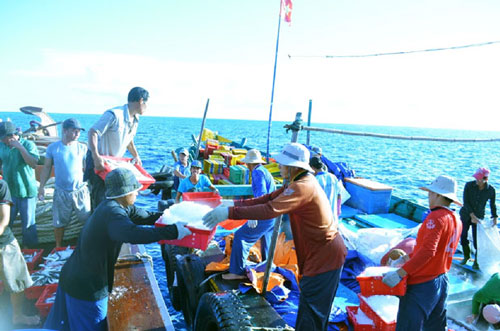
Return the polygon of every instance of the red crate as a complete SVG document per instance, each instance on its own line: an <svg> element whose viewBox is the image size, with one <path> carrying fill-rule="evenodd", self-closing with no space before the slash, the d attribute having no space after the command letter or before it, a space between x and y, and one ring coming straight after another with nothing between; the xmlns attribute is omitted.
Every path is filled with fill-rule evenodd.
<svg viewBox="0 0 500 331"><path fill-rule="evenodd" d="M186 247L197 248L202 250L206 250L210 241L213 237L217 228L215 227L211 230L207 230L195 228L189 226L185 226L193 233L179 240L160 240L159 243ZM155 224L156 227L162 227L166 225L166 224L162 222L162 218L161 216Z"/></svg>
<svg viewBox="0 0 500 331"><path fill-rule="evenodd" d="M139 180L139 183L143 185L141 189L142 190L144 190L148 188L151 184L155 183L156 180L141 166L137 164L134 164L138 171L146 177L149 179L144 179ZM106 164L105 165L105 169L100 171L96 170L95 171L96 174L104 180L107 174L113 170ZM132 160L132 158L119 157L107 156L101 156L105 159L115 160L120 161L124 161L128 162Z"/></svg>
<svg viewBox="0 0 500 331"><path fill-rule="evenodd" d="M34 286L24 289L25 297L30 300L38 299L41 295L46 286L50 285L52 284L45 284L47 285Z"/></svg>
<svg viewBox="0 0 500 331"><path fill-rule="evenodd" d="M378 295L390 295L401 296L405 295L406 291L407 281L407 277L403 277L403 278L396 286L391 288L382 282L383 276L373 276L369 277L357 276L357 280L360 284L361 294L365 296Z"/></svg>
<svg viewBox="0 0 500 331"><path fill-rule="evenodd" d="M23 249L21 250L23 254L28 254L33 255L31 254L36 253L31 262L26 261L27 266L29 271L31 271L35 270L42 261L42 257L44 250L45 249Z"/></svg>
<svg viewBox="0 0 500 331"><path fill-rule="evenodd" d="M387 322L380 317L368 304L365 300L364 296L360 294L358 294L358 296L360 300L360 304L359 308L374 322L375 326L375 330L384 331L395 331L396 329L396 321L388 322Z"/></svg>
<svg viewBox="0 0 500 331"><path fill-rule="evenodd" d="M357 320L356 319L356 315L358 311L359 307L357 306L346 306L346 310L348 315L348 319L349 321L352 325L354 329L354 331L376 331L375 324L359 324Z"/></svg>
<svg viewBox="0 0 500 331"><path fill-rule="evenodd" d="M53 248L49 254L49 255L53 254L57 251L63 251L67 249L67 246L63 247L57 247ZM70 249L74 250L76 246L70 246Z"/></svg>
<svg viewBox="0 0 500 331"><path fill-rule="evenodd" d="M51 297L57 290L58 284L50 284L45 286L45 288L36 302L35 305L39 311L40 316L43 317L49 316L48 315L53 304L54 303L46 303L45 301L46 299Z"/></svg>

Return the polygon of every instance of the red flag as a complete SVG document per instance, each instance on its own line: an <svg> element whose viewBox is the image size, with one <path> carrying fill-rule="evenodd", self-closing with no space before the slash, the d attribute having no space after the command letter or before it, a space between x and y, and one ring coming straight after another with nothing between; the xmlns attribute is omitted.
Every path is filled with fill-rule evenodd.
<svg viewBox="0 0 500 331"><path fill-rule="evenodd" d="M283 4L285 13L284 14L284 18L285 22L290 23L291 23L291 17L293 5L291 0L283 0Z"/></svg>

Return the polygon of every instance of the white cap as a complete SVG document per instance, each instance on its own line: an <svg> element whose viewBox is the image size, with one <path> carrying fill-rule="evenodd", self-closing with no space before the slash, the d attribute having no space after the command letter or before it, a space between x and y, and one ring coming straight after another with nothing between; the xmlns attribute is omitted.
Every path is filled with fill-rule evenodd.
<svg viewBox="0 0 500 331"><path fill-rule="evenodd" d="M241 162L251 164L261 163L265 163L265 162L262 158L260 151L256 149L250 149L244 158L239 161Z"/></svg>
<svg viewBox="0 0 500 331"><path fill-rule="evenodd" d="M296 143L290 143L284 147L283 151L274 157L278 163L283 164L281 165L296 167L304 169L311 172L315 171L310 167L309 163L310 153L307 148L300 144Z"/></svg>
<svg viewBox="0 0 500 331"><path fill-rule="evenodd" d="M457 189L457 185L456 181L452 177L441 175L436 178L430 185L424 187L420 187L420 189L427 191L433 192L448 198L458 205L462 207L462 203L458 199L456 195Z"/></svg>

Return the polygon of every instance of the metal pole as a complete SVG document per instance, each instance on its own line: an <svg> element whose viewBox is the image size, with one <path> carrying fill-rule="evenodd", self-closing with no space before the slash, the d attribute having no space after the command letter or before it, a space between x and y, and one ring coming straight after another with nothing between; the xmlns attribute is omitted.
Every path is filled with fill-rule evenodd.
<svg viewBox="0 0 500 331"><path fill-rule="evenodd" d="M266 263L266 267L263 282L263 287L261 291L262 296L263 295L264 297L267 291L267 287L269 280L275 252L279 231L281 226L282 214L275 219L275 221L272 238L270 245Z"/></svg>
<svg viewBox="0 0 500 331"><path fill-rule="evenodd" d="M309 102L308 117L307 127L311 125L311 121L312 105L312 101L310 98ZM306 141L307 145L310 145L310 131L307 131L307 139Z"/></svg>
<svg viewBox="0 0 500 331"><path fill-rule="evenodd" d="M292 133L291 142L296 142L298 141L298 137L300 129L292 128ZM299 111L296 115L295 122L300 122L301 120L302 113L300 112Z"/></svg>
<svg viewBox="0 0 500 331"><path fill-rule="evenodd" d="M272 113L274 96L274 92L276 75L277 65L277 61L279 45L280 27L281 23L282 7L282 0L280 0L280 5L278 25L278 30L276 44L275 55L275 59L273 75L272 88L270 107L268 127L267 141L266 158L267 163L269 163L270 147L270 138L272 122Z"/></svg>
<svg viewBox="0 0 500 331"><path fill-rule="evenodd" d="M208 109L209 103L209 97L207 100L203 118L200 133L198 139L197 150L196 148L195 156L195 160L198 158L202 135L204 129L206 117Z"/></svg>

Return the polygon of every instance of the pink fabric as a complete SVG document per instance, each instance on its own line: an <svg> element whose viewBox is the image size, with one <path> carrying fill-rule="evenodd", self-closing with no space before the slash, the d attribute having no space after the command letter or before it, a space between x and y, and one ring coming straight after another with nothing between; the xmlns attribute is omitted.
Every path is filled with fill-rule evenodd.
<svg viewBox="0 0 500 331"><path fill-rule="evenodd" d="M489 176L490 172L490 170L486 168L478 168L473 176L475 178L478 180L480 180L484 178L485 177Z"/></svg>
<svg viewBox="0 0 500 331"><path fill-rule="evenodd" d="M483 312L483 316L486 321L491 324L495 324L499 322L500 320L500 308L498 305L494 304L489 304L484 307Z"/></svg>

